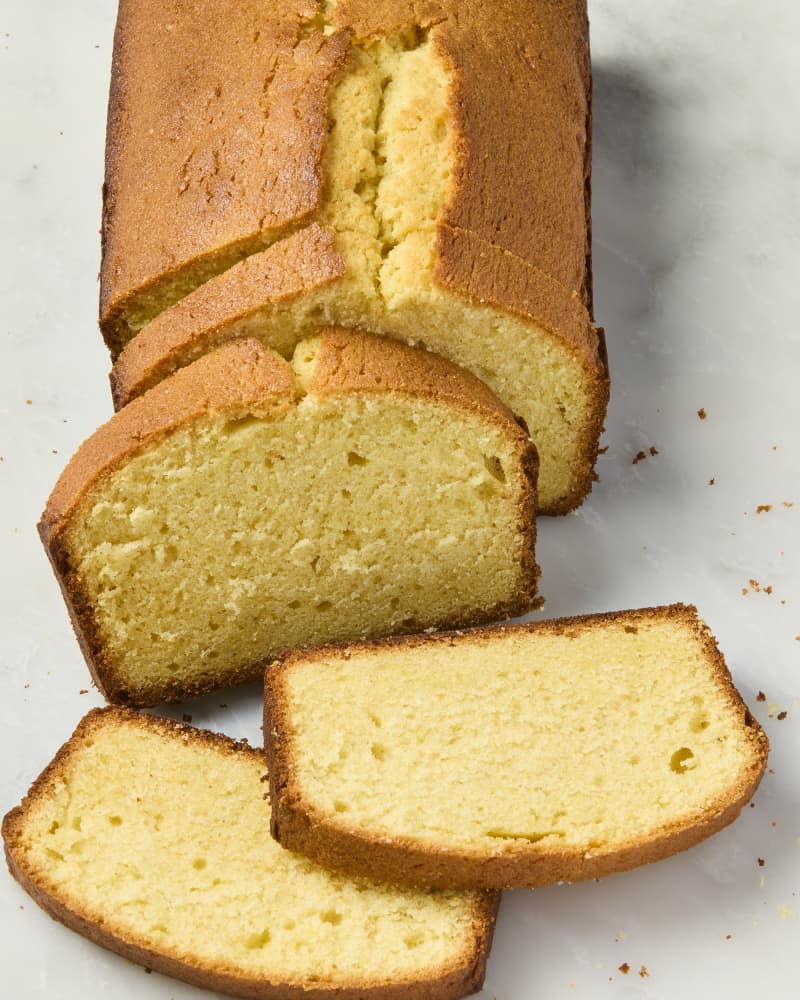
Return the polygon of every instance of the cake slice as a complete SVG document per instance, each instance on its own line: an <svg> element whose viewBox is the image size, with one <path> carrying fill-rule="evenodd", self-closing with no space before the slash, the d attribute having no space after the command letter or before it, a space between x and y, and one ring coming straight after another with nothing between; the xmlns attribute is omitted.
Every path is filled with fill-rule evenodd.
<svg viewBox="0 0 800 1000"><path fill-rule="evenodd" d="M533 887L602 876L660 859L696 844L732 821L755 791L767 762L768 740L736 692L715 640L692 606L673 606L293 653L267 668L264 735L271 776L273 834L280 843L330 868L406 884L459 887Z"/></svg>
<svg viewBox="0 0 800 1000"><path fill-rule="evenodd" d="M535 594L537 571L534 559L536 450L512 415L475 377L428 352L363 334L331 329L298 345L291 365L255 341L237 340L189 365L119 412L84 443L59 479L39 525L94 678L109 701L139 705L155 704L262 677L265 663L288 648L491 620L528 611Z"/></svg>
<svg viewBox="0 0 800 1000"><path fill-rule="evenodd" d="M382 998L460 998L481 987L498 897L484 893L429 892L395 888L333 875L282 849L269 836L264 753L215 734L123 709L102 709L89 713L19 805L4 818L3 835L10 872L43 909L66 926L135 962L193 984L235 996L298 1000Z"/></svg>

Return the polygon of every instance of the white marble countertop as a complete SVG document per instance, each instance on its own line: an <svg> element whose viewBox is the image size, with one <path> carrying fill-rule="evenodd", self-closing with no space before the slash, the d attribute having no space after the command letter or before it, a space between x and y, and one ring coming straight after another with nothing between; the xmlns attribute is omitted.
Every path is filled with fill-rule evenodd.
<svg viewBox="0 0 800 1000"><path fill-rule="evenodd" d="M484 993L485 999L559 998L790 997L800 981L800 417L800 159L797 49L800 9L790 0L760 3L596 0L591 5L595 92L594 249L597 318L606 326L614 384L596 490L575 516L541 521L538 553L548 616L680 601L695 602L716 633L739 688L772 740L771 769L741 820L703 845L670 860L599 882L505 895ZM81 440L110 415L108 357L96 328L99 198L114 1L82 0L68 4L6 0L0 9L2 267L0 271L0 491L0 598L1 812L12 807L87 709L102 702L90 683L34 525L60 469ZM131 965L51 922L5 874L0 879L3 996L77 1000L89 996L200 998L203 993ZM182 706L200 724L260 743L260 693L252 687L235 693Z"/></svg>

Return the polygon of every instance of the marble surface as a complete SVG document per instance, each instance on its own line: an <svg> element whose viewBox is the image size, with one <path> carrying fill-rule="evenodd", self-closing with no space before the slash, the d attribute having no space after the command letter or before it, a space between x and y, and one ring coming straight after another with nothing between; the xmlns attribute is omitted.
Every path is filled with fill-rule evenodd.
<svg viewBox="0 0 800 1000"><path fill-rule="evenodd" d="M594 244L597 317L607 328L614 386L597 486L583 508L571 517L541 522L538 553L548 616L683 600L695 602L716 633L737 683L772 741L771 770L739 822L700 847L660 864L593 883L505 895L483 998L572 998L789 997L800 977L800 583L800 404L797 383L800 361L798 253L800 170L796 53L800 9L789 0L761 3L597 0L591 5L595 91ZM114 0L80 0L72 4L3 0L0 10L2 266L0 270L0 504L0 719L0 810L12 807L83 714L102 700L92 688L34 527L45 500L68 455L111 411L107 382L108 359L95 325L104 124ZM102 951L50 921L8 876L0 877L3 996L76 1000L88 995L187 999L201 994ZM251 688L182 706L198 723L259 743L259 691Z"/></svg>

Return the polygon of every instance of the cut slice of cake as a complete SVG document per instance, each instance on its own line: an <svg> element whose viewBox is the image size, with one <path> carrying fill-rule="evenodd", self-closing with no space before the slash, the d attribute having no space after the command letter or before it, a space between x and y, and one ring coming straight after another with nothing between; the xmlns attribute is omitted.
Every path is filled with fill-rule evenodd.
<svg viewBox="0 0 800 1000"><path fill-rule="evenodd" d="M88 662L103 693L113 702L148 705L262 677L264 664L288 648L485 621L527 612L534 598L537 574L534 558L536 450L510 412L474 376L423 350L351 331L331 330L298 345L291 365L255 341L237 340L198 360L123 409L86 441L64 471L48 502L40 528Z"/></svg>
<svg viewBox="0 0 800 1000"><path fill-rule="evenodd" d="M530 887L602 876L654 861L692 846L731 822L755 791L767 762L768 740L735 689L713 637L692 606L673 606L293 653L267 669L264 734L271 775L273 835L284 845L330 868L406 884L471 887Z"/></svg>
<svg viewBox="0 0 800 1000"><path fill-rule="evenodd" d="M35 783L21 804L4 818L3 835L10 872L45 911L68 927L132 961L193 984L235 996L299 1000L382 998L459 998L481 988L498 899L495 894L404 890L338 876L280 848L269 836L264 753L215 734L118 708L91 711Z"/></svg>

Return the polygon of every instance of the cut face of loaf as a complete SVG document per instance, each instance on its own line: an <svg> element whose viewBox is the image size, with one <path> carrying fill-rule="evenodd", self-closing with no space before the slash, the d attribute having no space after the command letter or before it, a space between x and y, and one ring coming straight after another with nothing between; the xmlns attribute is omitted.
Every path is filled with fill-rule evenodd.
<svg viewBox="0 0 800 1000"><path fill-rule="evenodd" d="M199 19L194 10L161 0L122 0L117 28L109 115L100 323L116 360L111 382L118 407L225 340L248 334L288 358L307 330L326 325L354 327L424 346L475 373L527 424L541 457L540 506L544 513L562 513L577 506L589 490L608 394L608 374L602 334L592 325L589 224L589 69L585 1L534 2L523 20L515 3L448 0L421 5L404 1L249 5L233 14L223 0L208 0Z"/></svg>
<svg viewBox="0 0 800 1000"><path fill-rule="evenodd" d="M368 335L330 330L298 346L292 366L254 341L236 340L177 373L115 416L80 448L53 490L40 527L94 677L109 701L147 705L261 677L264 663L285 649L459 623L484 622L530 609L538 576L534 560L535 449L509 413L476 378L429 353Z"/></svg>
<svg viewBox="0 0 800 1000"><path fill-rule="evenodd" d="M491 894L402 890L336 876L282 849L269 837L264 754L217 735L118 708L92 711L2 825L9 871L51 916L100 945L145 966L197 985L235 996L299 1000L375 998L460 998L480 988L492 933L497 899Z"/></svg>
<svg viewBox="0 0 800 1000"><path fill-rule="evenodd" d="M767 761L767 739L736 692L713 638L693 607L673 606L291 654L267 670L264 732L271 773L273 835L285 846L332 868L400 883L470 887L533 887L606 875L665 857L695 844L732 821L755 791Z"/></svg>

